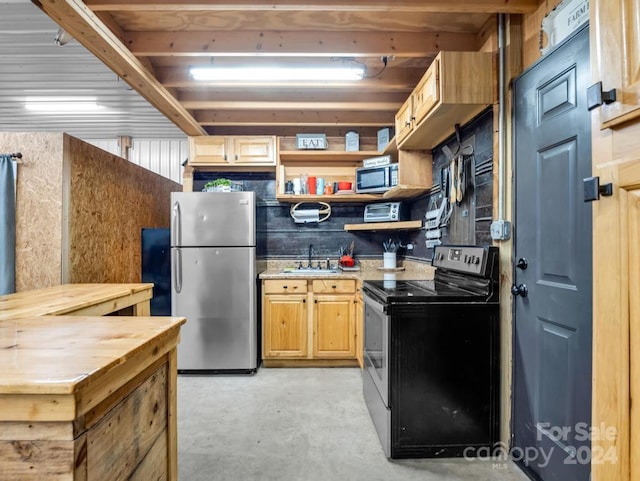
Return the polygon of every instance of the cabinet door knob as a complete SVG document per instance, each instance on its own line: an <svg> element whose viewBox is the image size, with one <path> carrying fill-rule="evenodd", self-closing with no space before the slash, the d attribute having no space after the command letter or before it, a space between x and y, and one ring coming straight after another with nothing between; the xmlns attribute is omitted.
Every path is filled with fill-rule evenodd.
<svg viewBox="0 0 640 481"><path fill-rule="evenodd" d="M282 289L286 289L289 287L286 285L281 286L284 288Z"/></svg>
<svg viewBox="0 0 640 481"><path fill-rule="evenodd" d="M305 303L306 303L306 299L303 299L302 302Z"/></svg>
<svg viewBox="0 0 640 481"><path fill-rule="evenodd" d="M238 160L238 156L236 153L235 158L236 162Z"/></svg>
<svg viewBox="0 0 640 481"><path fill-rule="evenodd" d="M314 301L314 303L316 303L317 305L318 302L316 298Z"/></svg>
<svg viewBox="0 0 640 481"><path fill-rule="evenodd" d="M337 287L337 285L332 285L332 287L331 285L332 289L336 289Z"/></svg>

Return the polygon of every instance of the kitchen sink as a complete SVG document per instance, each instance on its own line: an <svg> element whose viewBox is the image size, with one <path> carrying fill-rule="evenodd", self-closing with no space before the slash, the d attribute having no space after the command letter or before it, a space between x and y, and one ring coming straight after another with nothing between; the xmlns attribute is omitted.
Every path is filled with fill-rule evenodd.
<svg viewBox="0 0 640 481"><path fill-rule="evenodd" d="M319 275L338 274L341 272L336 269L328 269L306 268L285 268L280 272L283 274L306 275Z"/></svg>

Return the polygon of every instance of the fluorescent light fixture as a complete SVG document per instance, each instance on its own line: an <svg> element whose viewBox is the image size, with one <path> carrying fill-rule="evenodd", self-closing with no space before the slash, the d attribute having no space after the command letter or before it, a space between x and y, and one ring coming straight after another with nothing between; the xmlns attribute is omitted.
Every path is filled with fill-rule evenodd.
<svg viewBox="0 0 640 481"><path fill-rule="evenodd" d="M311 68L299 67L240 67L236 68L216 67L189 67L189 76L195 80L224 81L250 81L263 82L284 81L352 81L361 80L365 74L365 69L359 66Z"/></svg>
<svg viewBox="0 0 640 481"><path fill-rule="evenodd" d="M31 111L45 113L89 113L96 112L104 108L96 103L96 97L26 97L25 108Z"/></svg>

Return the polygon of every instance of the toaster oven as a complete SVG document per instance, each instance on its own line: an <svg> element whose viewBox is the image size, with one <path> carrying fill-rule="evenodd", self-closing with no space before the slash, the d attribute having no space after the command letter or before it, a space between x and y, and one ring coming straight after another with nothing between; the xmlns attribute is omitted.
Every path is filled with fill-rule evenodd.
<svg viewBox="0 0 640 481"><path fill-rule="evenodd" d="M392 222L406 220L406 213L401 202L387 202L383 203L379 203L369 204L365 206L364 215L364 222Z"/></svg>

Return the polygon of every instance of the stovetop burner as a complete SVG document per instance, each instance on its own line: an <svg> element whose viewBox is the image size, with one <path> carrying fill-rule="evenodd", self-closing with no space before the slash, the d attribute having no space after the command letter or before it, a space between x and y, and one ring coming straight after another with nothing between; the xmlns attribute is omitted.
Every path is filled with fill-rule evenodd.
<svg viewBox="0 0 640 481"><path fill-rule="evenodd" d="M434 280L395 280L392 275L383 280L373 281L364 281L363 289L384 303L395 302L498 302L498 253L496 248L492 247L466 246L439 246L435 249L432 265L437 268Z"/></svg>
<svg viewBox="0 0 640 481"><path fill-rule="evenodd" d="M441 283L430 280L409 280L393 281L385 280L383 281L365 281L364 285L369 291L373 291L379 299L388 302L402 300L406 302L412 300L416 301L433 300L433 298L438 298L442 300L446 297L465 298L478 295L462 288Z"/></svg>

